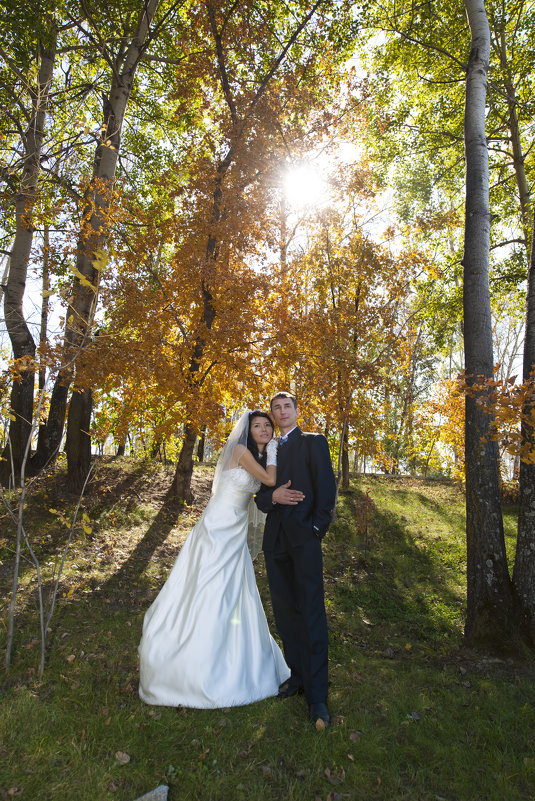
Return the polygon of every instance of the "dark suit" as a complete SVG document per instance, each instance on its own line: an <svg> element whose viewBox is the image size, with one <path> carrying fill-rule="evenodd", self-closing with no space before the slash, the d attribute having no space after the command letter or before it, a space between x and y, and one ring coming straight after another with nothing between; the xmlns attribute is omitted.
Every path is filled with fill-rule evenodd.
<svg viewBox="0 0 535 801"><path fill-rule="evenodd" d="M256 497L257 507L267 513L264 533L263 546L275 620L283 645L286 660L291 670L291 684L303 687L309 704L326 701L328 676L328 638L324 599L321 540L327 531L335 501L336 488L327 440L321 435L304 433L297 427L290 434L287 442L279 446L276 487L262 486ZM296 505L272 504L273 490L291 480L291 489L302 491L306 498Z"/></svg>

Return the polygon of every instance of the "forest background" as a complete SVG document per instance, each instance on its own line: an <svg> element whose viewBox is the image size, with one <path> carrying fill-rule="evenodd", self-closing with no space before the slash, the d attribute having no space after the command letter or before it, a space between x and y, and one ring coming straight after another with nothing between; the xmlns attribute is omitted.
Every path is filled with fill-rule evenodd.
<svg viewBox="0 0 535 801"><path fill-rule="evenodd" d="M532 461L533 275L532 266L533 98L532 46L535 10L530 2L421 3L266 2L261 1L131 2L5 4L0 19L1 169L3 309L1 416L3 496L23 540L24 486L66 451L68 488L81 492L96 452L176 461L172 490L179 501L190 502L193 462L221 443L239 409L266 406L273 389L291 389L298 397L302 428L325 432L345 490L351 469L453 477L467 482L468 599L467 636L474 643L533 642L535 598L535 481ZM519 502L519 532L513 576L507 568L500 503L503 492ZM471 142L488 166L471 161ZM474 185L484 194L471 206Z"/></svg>

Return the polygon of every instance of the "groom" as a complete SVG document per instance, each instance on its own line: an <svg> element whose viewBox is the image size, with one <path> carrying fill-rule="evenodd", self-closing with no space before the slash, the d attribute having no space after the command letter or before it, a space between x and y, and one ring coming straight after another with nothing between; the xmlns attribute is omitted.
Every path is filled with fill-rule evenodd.
<svg viewBox="0 0 535 801"><path fill-rule="evenodd" d="M279 689L279 697L287 698L303 691L309 706L310 719L319 729L329 725L330 718L326 703L328 690L328 636L324 600L321 540L329 526L336 493L335 481L327 441L323 435L304 433L296 424L298 412L295 396L280 391L271 399L271 413L280 431L276 488L262 486L256 497L257 508L267 513L263 543L268 578L275 620L283 645L285 658L291 670L291 678Z"/></svg>

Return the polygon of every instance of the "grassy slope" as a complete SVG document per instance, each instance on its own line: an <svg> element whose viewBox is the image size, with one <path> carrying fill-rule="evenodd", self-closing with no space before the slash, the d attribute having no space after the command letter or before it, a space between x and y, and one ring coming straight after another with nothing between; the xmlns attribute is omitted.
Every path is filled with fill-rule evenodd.
<svg viewBox="0 0 535 801"><path fill-rule="evenodd" d="M73 546L57 612L52 622L50 661L42 684L36 682L37 651L30 569L23 574L17 646L11 676L3 680L0 719L0 797L62 801L69 799L130 801L161 783L170 785L170 799L191 799L373 799L423 801L517 801L535 798L535 694L532 665L480 657L461 649L464 582L463 498L453 485L404 479L361 477L340 504L338 520L325 543L326 591L331 637L331 707L336 724L321 735L309 726L302 697L281 702L271 699L249 707L210 711L177 710L144 706L138 699L136 652L143 615L168 572L178 548L206 498L210 475L204 467L197 472L198 505L180 513L161 490L170 480L164 469L117 462L101 466L85 505L94 531ZM44 562L51 561L63 534L49 508L66 508L74 502L61 494L61 476L56 474L38 488L28 508L29 519ZM367 538L356 530L355 510L368 490L374 505ZM6 596L9 573L8 539L2 541L2 597ZM260 590L270 617L264 568L260 557L257 571ZM508 539L513 541L513 511L507 518ZM130 762L120 765L116 752L128 754Z"/></svg>

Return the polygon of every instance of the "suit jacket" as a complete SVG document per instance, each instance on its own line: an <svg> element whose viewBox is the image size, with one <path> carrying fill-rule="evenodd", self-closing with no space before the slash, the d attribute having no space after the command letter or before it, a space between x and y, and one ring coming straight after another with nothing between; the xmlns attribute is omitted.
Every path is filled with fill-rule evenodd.
<svg viewBox="0 0 535 801"><path fill-rule="evenodd" d="M327 441L322 434L303 433L297 426L289 435L287 442L281 445L278 452L277 479L275 487L262 486L255 498L258 508L267 514L264 531L263 550L273 550L280 528L284 530L291 546L303 544L309 536L323 538L329 525L336 496L336 485ZM272 497L274 490L291 479L291 489L302 491L305 496L304 500L294 506L290 505L273 504Z"/></svg>

